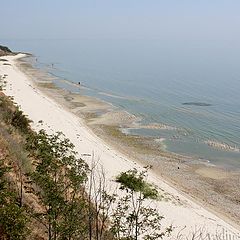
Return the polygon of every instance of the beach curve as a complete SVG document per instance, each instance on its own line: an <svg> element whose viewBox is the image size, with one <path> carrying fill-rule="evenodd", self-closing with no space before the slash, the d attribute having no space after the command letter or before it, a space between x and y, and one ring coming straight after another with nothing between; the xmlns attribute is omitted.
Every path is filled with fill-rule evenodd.
<svg viewBox="0 0 240 240"><path fill-rule="evenodd" d="M76 146L76 150L81 154L83 159L89 162L93 154L98 157L106 172L107 178L111 184L114 177L119 173L133 168L137 168L141 169L143 166L109 146L101 139L95 135L91 129L87 127L83 120L55 101L44 94L36 87L28 76L21 72L15 63L16 60L25 56L21 53L16 56L3 57L8 60L11 65L1 65L1 74L7 74L7 83L4 91L8 96L12 96L15 101L29 118L33 121L32 125L33 129L38 130L44 128L47 132L52 133L58 131L62 131L71 141ZM176 201L162 201L156 204L160 211L165 217L165 224L172 224L180 229L186 226L185 231L190 232L197 226L206 226L212 232L216 232L217 229L222 228L237 234L239 231L224 220L205 209L204 207L199 205L171 186L163 179L150 171L149 180L155 184L167 194ZM43 120L43 124L38 122Z"/></svg>

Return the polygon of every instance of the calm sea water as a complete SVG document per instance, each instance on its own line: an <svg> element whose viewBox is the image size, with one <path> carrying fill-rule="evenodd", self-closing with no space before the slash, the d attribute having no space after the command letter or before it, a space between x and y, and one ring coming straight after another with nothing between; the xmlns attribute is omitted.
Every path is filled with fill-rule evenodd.
<svg viewBox="0 0 240 240"><path fill-rule="evenodd" d="M95 96L109 102L142 118L144 123L160 123L176 127L174 130L162 130L140 129L129 130L130 133L160 138L164 138L167 150L191 156L197 159L206 159L212 163L232 167L240 167L240 155L239 151L240 145L240 47L217 43L188 43L175 40L170 41L150 40L146 41L142 40L3 40L2 43L17 51L27 51L36 55L38 59L38 66L48 68L49 72L62 78L75 82L80 82L91 89L80 93ZM206 140L228 145L236 149L231 151L218 150L207 145ZM182 103L204 103L208 106L186 105Z"/></svg>

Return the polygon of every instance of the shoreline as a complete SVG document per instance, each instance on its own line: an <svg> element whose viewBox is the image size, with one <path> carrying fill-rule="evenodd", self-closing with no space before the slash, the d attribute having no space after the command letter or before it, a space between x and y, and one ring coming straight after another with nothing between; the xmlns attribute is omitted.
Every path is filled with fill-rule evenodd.
<svg viewBox="0 0 240 240"><path fill-rule="evenodd" d="M228 170L237 168L240 172L240 166L231 160L229 164L226 158L224 162L215 159L207 158L210 156L202 156L197 153L181 151L182 150L171 150L171 145L178 144L177 140L181 138L178 134L178 132L184 132L183 128L172 125L168 125L167 123L151 122L145 123L144 117L136 117L135 114L128 110L122 110L118 105L113 103L108 99L101 98L102 95L114 98L125 99L134 99L135 97L120 96L105 92L100 92L93 88L90 88L84 85L72 82L51 72L50 64L41 67L37 66L36 67L34 62L29 62L34 65L34 67L30 66L30 68L37 68L37 70L43 74L40 78L43 78L45 74L49 80L49 83L40 82L37 86L41 85L43 91L48 88L52 88L61 89L69 94L64 93L65 95L69 95L67 101L75 104L81 102L84 104L85 100L78 99L78 97L85 97L93 100L94 104L103 103L103 108L99 108L95 106L91 109L84 109L82 104L80 111L84 110L86 112L90 111L98 114L92 118L93 125L112 125L117 127L126 135L135 135L142 139L146 138L153 139L152 143L157 142L162 143L162 149L170 155L192 160L193 161L197 161L201 164L204 164L214 166ZM236 145L227 143L219 140L209 139L203 140L198 143L209 149L204 149L207 151L217 151L223 154L228 153L232 154L239 153L240 149ZM175 131L171 136L164 136L165 132L159 132L160 136L163 135L163 137L153 136L146 133L138 133L143 130L158 131L158 130ZM191 105L204 106L207 104L202 103L188 102L181 105ZM28 60L23 60L23 64L29 64ZM98 91L93 94L85 91ZM130 116L130 119L126 119L126 115ZM34 55L29 56L35 59ZM121 121L115 119L119 117ZM112 116L117 114L119 114L119 116ZM182 135L186 136L187 132ZM164 143L166 139L168 143ZM41 65L45 65L42 62ZM235 158L237 156L231 156ZM213 155L217 153L214 152ZM137 130L137 132L133 133Z"/></svg>
<svg viewBox="0 0 240 240"><path fill-rule="evenodd" d="M153 172L158 176L160 176L169 183L172 187L177 188L188 197L190 197L199 204L205 207L216 214L229 220L235 225L240 224L239 215L234 215L239 209L238 202L239 194L234 198L227 196L229 193L234 196L235 192L240 187L238 180L240 176L239 170L235 172L225 168L218 167L206 161L200 160L164 151L154 139L146 138L125 134L121 129L125 125L129 128L131 127L136 128L135 122L140 121L132 116L126 119L127 112L118 112L115 107L111 104L93 97L89 97L76 93L71 93L67 90L55 86L53 82L49 84L40 84L41 90L51 98L55 99L61 106L65 106L67 111L71 110L75 114L85 121L84 122L99 138L104 140L108 145L119 151L130 159L132 159L143 166L149 165L153 166ZM166 126L153 125L145 126L147 128L157 128ZM105 114L95 114L100 111ZM226 188L228 188L228 193L224 193ZM23 71L28 71L28 69L23 69ZM36 81L35 84L39 85Z"/></svg>
<svg viewBox="0 0 240 240"><path fill-rule="evenodd" d="M56 100L59 96L52 99L45 91L40 90L28 76L20 70L14 60L16 57L5 57L13 66L4 66L3 70L8 74L6 90L5 91L7 95L13 95L14 99L33 122L33 128L37 130L44 128L50 132L59 130L64 132L69 139L73 142L78 152L83 154L86 152L91 155L93 150L96 156L101 157L101 161L107 172L109 181L120 171L124 171L134 167L140 168L144 165L138 163L142 161L135 161L140 157L138 153L134 153L135 157L126 156L120 151L125 148L122 145L119 150L116 145L109 146L109 141L113 141L114 137L107 140L107 136L102 136L103 140L99 138L102 132L93 131L94 128L84 122L87 122L78 116L76 111L75 115L73 109L69 110L63 103ZM164 192L170 195L171 201L158 203L160 210L167 219L171 219L170 222L174 220L177 226L182 227L182 224L188 224L190 228L201 224L206 225L213 229L218 225L221 225L232 231L237 231L225 222L194 202L193 203L191 197L186 197L185 194L189 196L189 194L183 192L182 189L176 190L177 185L172 183L168 184L167 176L161 176L155 169L149 173L149 179L156 184L161 189L163 188ZM173 166L176 166L176 162L169 165L168 170ZM37 123L43 119L43 124ZM85 157L87 162L89 162L89 157ZM179 213L179 216L176 216L175 212ZM13 80L20 79L19 82ZM31 102L27 99L31 97ZM112 167L113 160L115 164ZM34 108L38 105L38 109ZM79 106L80 110L83 107ZM97 132L98 138L95 134ZM173 189L172 185L175 185Z"/></svg>

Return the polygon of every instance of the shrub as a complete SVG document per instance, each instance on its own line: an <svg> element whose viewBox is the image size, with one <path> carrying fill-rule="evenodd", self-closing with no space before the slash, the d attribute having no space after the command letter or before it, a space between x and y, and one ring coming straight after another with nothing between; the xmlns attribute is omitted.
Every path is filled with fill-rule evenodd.
<svg viewBox="0 0 240 240"><path fill-rule="evenodd" d="M29 124L31 121L24 115L22 111L17 108L12 114L11 123L14 127L18 129L24 133L28 133L30 129L30 125Z"/></svg>
<svg viewBox="0 0 240 240"><path fill-rule="evenodd" d="M146 182L146 176L147 170L139 172L135 169L125 172L121 173L115 180L121 184L120 189L126 193L116 202L118 204L114 209L112 215L112 223L110 229L116 239L120 240L124 239L129 240L136 240L140 239L149 240L154 240L161 239L165 236L168 236L172 231L172 225L166 228L162 228L161 221L164 218L158 213L157 209L150 207L148 202L146 205L145 199L157 199L158 195L157 189L153 186Z"/></svg>
<svg viewBox="0 0 240 240"><path fill-rule="evenodd" d="M76 153L73 149L74 145L60 133L49 135L42 129L38 134L33 134L28 137L26 147L31 154L37 161L35 171L31 174L31 178L40 190L36 192L45 210L35 213L34 215L37 220L45 225L47 230L49 239L74 239L73 237L80 239L85 234L86 228L83 221L80 221L82 216L86 210L86 203L82 194L83 185L87 179L88 165L81 159L77 159Z"/></svg>
<svg viewBox="0 0 240 240"><path fill-rule="evenodd" d="M128 189L134 192L140 192L143 194L144 198L155 199L159 198L158 197L158 192L155 187L145 181L146 173L146 171L139 172L135 169L124 172L122 172L118 177L117 175L116 181L121 184L121 189Z"/></svg>

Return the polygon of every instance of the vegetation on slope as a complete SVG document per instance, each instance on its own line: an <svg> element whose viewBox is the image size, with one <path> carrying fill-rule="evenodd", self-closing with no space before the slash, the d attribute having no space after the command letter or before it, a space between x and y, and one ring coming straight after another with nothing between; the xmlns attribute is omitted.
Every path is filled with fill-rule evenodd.
<svg viewBox="0 0 240 240"><path fill-rule="evenodd" d="M0 56L10 55L14 54L8 47L0 45Z"/></svg>
<svg viewBox="0 0 240 240"><path fill-rule="evenodd" d="M30 122L20 109L14 105L10 98L0 92L0 239L82 239L107 239L137 239L141 236L145 239L159 239L170 232L171 228L162 230L160 224L162 217L153 209L144 205L145 200L157 198L157 193L153 186L148 185L144 180L145 173L139 173L135 170L124 173L117 177L117 181L121 186L122 195L108 193L104 173L98 170L95 163L90 167L75 153L73 144L60 133L49 135L43 130L38 133L33 132L30 127Z"/></svg>

